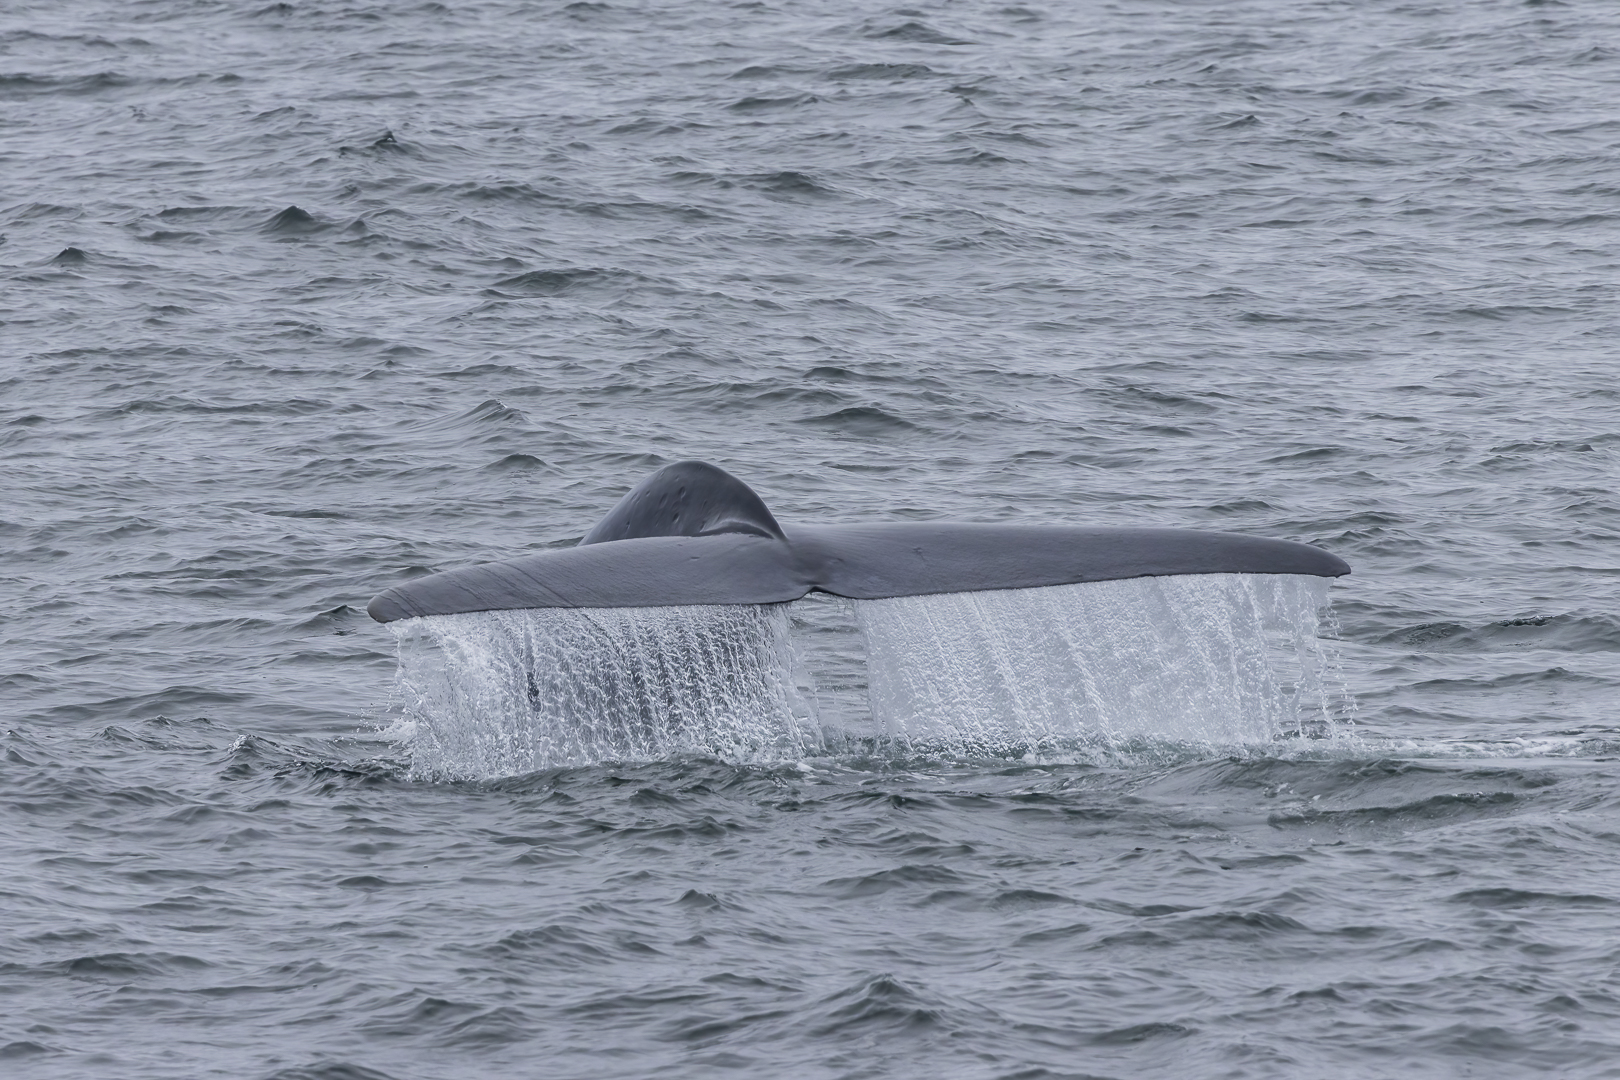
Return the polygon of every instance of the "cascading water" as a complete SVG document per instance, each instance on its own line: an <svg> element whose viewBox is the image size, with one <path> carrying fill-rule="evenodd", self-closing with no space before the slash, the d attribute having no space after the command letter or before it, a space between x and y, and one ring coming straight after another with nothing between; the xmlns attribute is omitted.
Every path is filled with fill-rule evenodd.
<svg viewBox="0 0 1620 1080"><path fill-rule="evenodd" d="M1224 574L1135 579L1040 588L848 602L813 597L793 604L611 609L541 609L439 616L399 621L400 683L416 773L429 776L492 777L569 765L702 753L736 761L795 759L855 742L912 751L1000 755L1059 751L1082 744L1118 747L1142 741L1228 746L1334 732L1346 704L1332 646L1319 635L1328 582L1311 577Z"/></svg>
<svg viewBox="0 0 1620 1080"><path fill-rule="evenodd" d="M798 756L808 750L814 729L797 705L787 614L781 604L621 609L537 609L438 616L393 623L400 640L400 677L415 771L421 775L471 778L520 774L553 767L611 760L652 760L685 753L711 754L733 760Z"/></svg>
<svg viewBox="0 0 1620 1080"><path fill-rule="evenodd" d="M1286 575L1216 574L1142 578L1020 590L943 594L860 602L855 609L866 646L870 704L874 718L889 738L915 747L997 754L1051 751L1080 740L1118 744L1148 739L1207 745L1253 744L1288 735L1324 735L1333 731L1343 704L1336 654L1318 632L1329 583L1321 578Z"/></svg>

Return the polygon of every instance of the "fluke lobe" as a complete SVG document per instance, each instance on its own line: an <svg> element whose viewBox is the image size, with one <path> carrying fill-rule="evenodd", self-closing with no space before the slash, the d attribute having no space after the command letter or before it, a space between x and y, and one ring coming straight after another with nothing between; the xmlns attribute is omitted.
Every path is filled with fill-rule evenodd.
<svg viewBox="0 0 1620 1080"><path fill-rule="evenodd" d="M1025 588L1138 577L1219 573L1294 574L1335 577L1351 572L1344 560L1305 543L1182 529L917 522L782 527L750 487L713 465L689 460L663 467L634 488L572 548L551 549L523 557L435 574L388 589L371 601L367 612L378 621L488 610L750 604L792 601L815 589L856 600L940 593Z"/></svg>

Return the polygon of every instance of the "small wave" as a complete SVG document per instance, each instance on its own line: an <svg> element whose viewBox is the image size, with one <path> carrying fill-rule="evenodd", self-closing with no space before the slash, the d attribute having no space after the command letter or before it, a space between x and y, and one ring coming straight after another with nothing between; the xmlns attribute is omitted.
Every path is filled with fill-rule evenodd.
<svg viewBox="0 0 1620 1080"><path fill-rule="evenodd" d="M1133 1046L1150 1040L1168 1038L1183 1038L1198 1034L1198 1030L1187 1025L1165 1022L1146 1022L1098 1032L1090 1037L1090 1041L1096 1046Z"/></svg>
<svg viewBox="0 0 1620 1080"><path fill-rule="evenodd" d="M0 1045L0 1060L9 1060L64 1053L61 1049L42 1043L30 1040L17 1040Z"/></svg>
<svg viewBox="0 0 1620 1080"><path fill-rule="evenodd" d="M1473 653L1496 650L1551 649L1575 653L1610 652L1620 646L1620 617L1601 614L1581 615L1565 614L1523 616L1470 625L1450 620L1422 623L1386 631L1371 640L1372 645L1401 647L1423 652L1439 651Z"/></svg>
<svg viewBox="0 0 1620 1080"><path fill-rule="evenodd" d="M803 92L777 97L751 96L740 99L727 106L728 111L750 113L782 109L794 109L819 102L820 98L813 94Z"/></svg>
<svg viewBox="0 0 1620 1080"><path fill-rule="evenodd" d="M926 65L913 63L860 63L841 66L828 71L826 77L838 81L865 80L886 80L901 81L935 76L939 74Z"/></svg>
<svg viewBox="0 0 1620 1080"><path fill-rule="evenodd" d="M969 45L974 42L945 33L922 21L910 20L897 25L885 26L870 26L863 30L862 36L873 40L956 46Z"/></svg>
<svg viewBox="0 0 1620 1080"><path fill-rule="evenodd" d="M413 144L400 140L392 130L385 130L383 134L362 148L343 146L339 148L339 154L345 154L366 151L381 155L396 154L417 157L421 156L420 148Z"/></svg>
<svg viewBox="0 0 1620 1080"><path fill-rule="evenodd" d="M529 426L529 419L522 411L507 405L499 399L489 398L466 410L447 416L440 416L416 425L420 430L438 432L462 432L513 425L525 427Z"/></svg>
<svg viewBox="0 0 1620 1080"><path fill-rule="evenodd" d="M1108 389L1108 395L1120 404L1130 407L1137 407L1160 413L1170 410L1198 415L1209 415L1218 411L1218 405L1202 398L1131 384L1120 384ZM1219 400L1223 396L1218 393L1210 393L1205 396Z"/></svg>
<svg viewBox="0 0 1620 1080"><path fill-rule="evenodd" d="M213 220L236 215L244 208L237 206L202 205L194 206L168 207L158 212L155 216L166 221L187 220L202 218Z"/></svg>
<svg viewBox="0 0 1620 1080"><path fill-rule="evenodd" d="M56 33L25 28L18 28L0 32L0 43L38 43L43 42L82 45L98 49L114 50L152 48L152 42L138 37L128 37L115 40L93 34Z"/></svg>
<svg viewBox="0 0 1620 1080"><path fill-rule="evenodd" d="M216 687L180 684L149 692L124 695L57 706L48 715L61 720L83 720L110 713L135 717L143 720L164 719L205 720L204 713L222 712L251 699L251 694L244 691L223 690Z"/></svg>
<svg viewBox="0 0 1620 1080"><path fill-rule="evenodd" d="M808 74L812 69L784 64L772 65L753 64L729 74L728 79L770 79Z"/></svg>
<svg viewBox="0 0 1620 1080"><path fill-rule="evenodd" d="M1470 906L1503 909L1540 908L1595 907L1611 908L1620 906L1620 899L1610 896L1580 893L1557 893L1501 887L1460 891L1450 897L1451 902Z"/></svg>
<svg viewBox="0 0 1620 1080"><path fill-rule="evenodd" d="M262 227L264 232L281 235L294 236L309 235L321 232L331 227L296 205L290 205L269 219Z"/></svg>
<svg viewBox="0 0 1620 1080"><path fill-rule="evenodd" d="M947 1006L910 987L892 975L881 974L836 992L815 1003L803 1020L816 1038L850 1038L882 1032L889 1037L906 1034L920 1028L940 1027L949 1011Z"/></svg>
<svg viewBox="0 0 1620 1080"><path fill-rule="evenodd" d="M144 979L172 977L181 972L189 972L211 968L213 964L203 959L189 955L163 952L116 952L83 956L58 962L54 965L63 972L79 979L122 985Z"/></svg>
<svg viewBox="0 0 1620 1080"><path fill-rule="evenodd" d="M896 889L909 888L920 885L931 887L960 885L966 883L961 876L946 866L937 865L905 865L854 878L834 879L823 886L841 899L851 899L881 894Z"/></svg>
<svg viewBox="0 0 1620 1080"><path fill-rule="evenodd" d="M399 1076L361 1065L339 1060L281 1069L266 1075L263 1080L402 1080Z"/></svg>
<svg viewBox="0 0 1620 1080"><path fill-rule="evenodd" d="M170 78L135 78L113 71L75 76L48 76L23 73L13 74L0 74L0 99L22 99L52 95L76 96L93 95L108 91L122 91L134 86L160 86L189 80Z"/></svg>
<svg viewBox="0 0 1620 1080"><path fill-rule="evenodd" d="M448 184L436 182L418 184L409 189L408 193L417 196L451 196L485 202L518 202L550 207L573 207L576 201L556 193L553 189L565 186L565 182L559 178L548 177L534 183L516 182L465 182Z"/></svg>
<svg viewBox="0 0 1620 1080"><path fill-rule="evenodd" d="M1464 691L1481 692L1553 683L1561 687L1584 686L1596 689L1608 689L1617 685L1617 680L1612 677L1573 671L1561 666L1533 670L1510 672L1486 676L1460 676L1424 680L1413 684L1415 689L1422 691Z"/></svg>
<svg viewBox="0 0 1620 1080"><path fill-rule="evenodd" d="M513 378L527 378L531 373L520 365L486 362L479 362L463 367L440 370L433 373L435 378L457 378L480 379L492 376L501 376Z"/></svg>
<svg viewBox="0 0 1620 1080"><path fill-rule="evenodd" d="M746 175L741 179L762 190L780 194L825 197L835 195L835 191L810 174L792 169L778 172Z"/></svg>
<svg viewBox="0 0 1620 1080"><path fill-rule="evenodd" d="M632 271L615 268L579 267L531 271L503 278L495 282L493 289L520 296L558 296L586 289L610 286L622 288L649 283L649 279Z"/></svg>
<svg viewBox="0 0 1620 1080"><path fill-rule="evenodd" d="M1270 824L1279 829L1300 826L1326 825L1346 829L1395 823L1406 825L1434 823L1459 818L1477 818L1483 813L1509 812L1520 799L1514 793L1502 791L1439 794L1407 803L1334 809L1304 808L1276 813L1267 818Z"/></svg>
<svg viewBox="0 0 1620 1080"><path fill-rule="evenodd" d="M853 406L833 412L801 418L795 422L809 426L834 429L852 435L871 438L893 435L918 430L918 425L875 406Z"/></svg>
<svg viewBox="0 0 1620 1080"><path fill-rule="evenodd" d="M532 455L521 453L514 453L481 467L481 471L492 473L531 473L553 470L553 466L541 459Z"/></svg>
<svg viewBox="0 0 1620 1080"><path fill-rule="evenodd" d="M532 929L512 931L493 943L479 947L475 952L490 959L503 960L531 957L547 966L567 969L597 966L614 959L614 951L609 943L596 934L573 926L558 924L549 924Z"/></svg>

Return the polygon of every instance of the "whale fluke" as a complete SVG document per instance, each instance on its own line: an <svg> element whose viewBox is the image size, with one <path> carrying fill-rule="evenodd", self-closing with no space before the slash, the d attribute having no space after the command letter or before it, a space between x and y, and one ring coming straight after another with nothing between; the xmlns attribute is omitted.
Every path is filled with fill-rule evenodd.
<svg viewBox="0 0 1620 1080"><path fill-rule="evenodd" d="M1339 557L1304 543L1198 530L940 522L910 522L782 527L749 486L715 466L692 460L665 466L628 493L576 546L431 575L385 590L367 608L379 622L431 615L528 608L588 608L780 603L817 590L854 599L874 599L938 593L1025 588L1148 576L1224 573L1290 574L1335 577L1351 572Z"/></svg>

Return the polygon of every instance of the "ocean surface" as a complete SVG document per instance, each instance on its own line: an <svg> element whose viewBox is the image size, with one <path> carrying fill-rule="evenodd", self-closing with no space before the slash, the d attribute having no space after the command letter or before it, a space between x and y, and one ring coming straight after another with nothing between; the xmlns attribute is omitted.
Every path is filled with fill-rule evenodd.
<svg viewBox="0 0 1620 1080"><path fill-rule="evenodd" d="M1367 1078L1620 1076L1620 13L1609 0L920 0L910 5L767 1L15 0L0 17L0 1074L21 1080L581 1078ZM1257 586L1240 578L881 602L614 615L613 640L754 642L682 693L727 724L632 740L576 708L570 748L516 742L496 672L579 640L548 615L464 616L395 633L364 614L371 596L412 576L569 544L655 467L697 457L754 485L784 523L940 519L1210 528L1319 544L1354 566L1325 595L1293 593L1272 626L1314 676L1228 665L1220 686L1177 662L1231 642ZM925 678L992 653L1019 661L996 687L945 694ZM1027 648L1056 620L1080 650L1046 661Z"/></svg>

